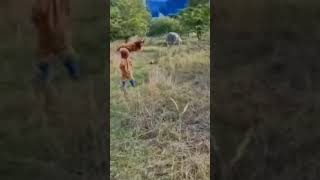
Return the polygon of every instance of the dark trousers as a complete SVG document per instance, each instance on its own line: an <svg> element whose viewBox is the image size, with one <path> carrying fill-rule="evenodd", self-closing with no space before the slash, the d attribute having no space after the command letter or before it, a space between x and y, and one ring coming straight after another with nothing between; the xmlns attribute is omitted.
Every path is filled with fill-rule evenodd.
<svg viewBox="0 0 320 180"><path fill-rule="evenodd" d="M125 80L121 81L122 85L121 83L121 90L126 91L127 89L127 80ZM132 87L135 87L136 85L136 81L133 79L128 81Z"/></svg>
<svg viewBox="0 0 320 180"><path fill-rule="evenodd" d="M64 55L59 55L55 57L59 59L60 62L61 60L70 77L75 80L79 78L80 69L78 64L74 55L68 54ZM50 61L47 61L41 60L37 65L38 74L37 75L40 80L48 80L49 76L49 71Z"/></svg>

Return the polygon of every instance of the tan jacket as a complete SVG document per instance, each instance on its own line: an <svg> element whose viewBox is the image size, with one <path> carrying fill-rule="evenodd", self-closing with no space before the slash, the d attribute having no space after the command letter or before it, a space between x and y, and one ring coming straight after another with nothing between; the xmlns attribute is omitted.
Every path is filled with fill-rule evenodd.
<svg viewBox="0 0 320 180"><path fill-rule="evenodd" d="M70 31L69 27L70 5L70 0L34 0L32 11L32 21L37 31L38 39L38 52L39 56L47 56L51 54L59 53L59 52L71 49Z"/></svg>
<svg viewBox="0 0 320 180"><path fill-rule="evenodd" d="M121 79L122 81L126 80L130 80L134 79L133 76L133 71L132 60L129 58L126 59L122 58L120 63Z"/></svg>

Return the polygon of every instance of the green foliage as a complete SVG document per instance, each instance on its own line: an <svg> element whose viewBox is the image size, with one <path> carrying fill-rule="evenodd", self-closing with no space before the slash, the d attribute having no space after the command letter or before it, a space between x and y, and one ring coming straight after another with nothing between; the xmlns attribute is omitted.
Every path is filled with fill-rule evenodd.
<svg viewBox="0 0 320 180"><path fill-rule="evenodd" d="M150 15L149 13L144 6L142 0L119 0L115 1L111 1L110 16L110 38L113 39L117 39L122 38L126 39L132 36L137 35L142 36L146 34L149 28L150 19Z"/></svg>
<svg viewBox="0 0 320 180"><path fill-rule="evenodd" d="M170 32L178 32L178 33L182 31L182 27L180 24L179 20L173 18L167 17L162 17L158 19L156 19L151 21L151 24L150 29L148 35L153 36L157 35L161 35Z"/></svg>
<svg viewBox="0 0 320 180"><path fill-rule="evenodd" d="M189 6L193 7L196 6L203 4L207 4L209 1L210 0L189 0Z"/></svg>
<svg viewBox="0 0 320 180"><path fill-rule="evenodd" d="M207 5L209 4L202 4L195 7L190 7L181 12L178 18L183 26L183 29L188 32L193 32L197 34L198 39L202 39L201 38L204 32L208 31L210 27L210 7Z"/></svg>

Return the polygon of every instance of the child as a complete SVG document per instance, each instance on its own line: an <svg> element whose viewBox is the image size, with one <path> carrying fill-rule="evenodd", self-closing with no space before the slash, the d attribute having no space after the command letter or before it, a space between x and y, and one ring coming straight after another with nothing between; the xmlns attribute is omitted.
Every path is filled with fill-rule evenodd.
<svg viewBox="0 0 320 180"><path fill-rule="evenodd" d="M132 87L134 87L136 86L136 82L134 79L133 74L133 70L132 61L129 57L129 50L125 48L120 48L119 50L121 57L120 65L121 79L121 90L123 90L126 94L126 85L128 80Z"/></svg>
<svg viewBox="0 0 320 180"><path fill-rule="evenodd" d="M77 79L79 76L79 68L75 61L75 56L74 51L71 45L70 34L70 21L69 23L70 15L70 0L34 0L32 8L32 23L36 29L38 38L37 59L37 68L39 72L38 78L42 80L47 80L48 76L49 64L53 63L53 59L58 59L62 61L64 65L72 79Z"/></svg>

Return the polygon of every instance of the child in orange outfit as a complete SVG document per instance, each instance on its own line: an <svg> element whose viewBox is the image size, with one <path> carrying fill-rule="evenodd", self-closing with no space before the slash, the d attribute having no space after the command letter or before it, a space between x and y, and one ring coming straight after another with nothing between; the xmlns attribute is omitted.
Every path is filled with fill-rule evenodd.
<svg viewBox="0 0 320 180"><path fill-rule="evenodd" d="M57 57L61 61L62 61L65 67L72 79L78 79L80 74L78 62L77 64L75 54L72 44L71 39L70 18L71 20L70 13L71 8L70 5L70 0L34 0L32 7L32 12L31 16L32 22L35 28L37 33L38 43L37 51L36 53L38 57L37 68L39 71L38 77L43 80L48 80L49 72L49 67L52 62L53 57Z"/></svg>
<svg viewBox="0 0 320 180"><path fill-rule="evenodd" d="M129 57L129 50L125 48L120 48L119 51L121 56L121 60L119 68L120 68L121 76L121 88L125 93L126 91L126 85L128 80L131 85L133 87L137 86L136 85L136 81L134 79L133 74L133 70L132 61Z"/></svg>

